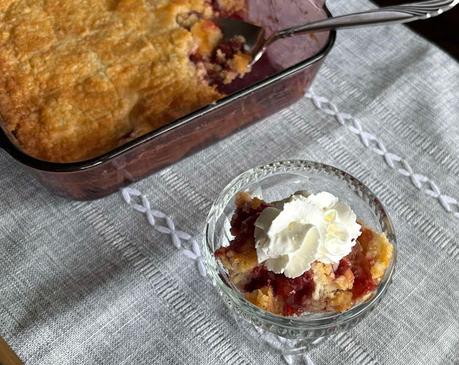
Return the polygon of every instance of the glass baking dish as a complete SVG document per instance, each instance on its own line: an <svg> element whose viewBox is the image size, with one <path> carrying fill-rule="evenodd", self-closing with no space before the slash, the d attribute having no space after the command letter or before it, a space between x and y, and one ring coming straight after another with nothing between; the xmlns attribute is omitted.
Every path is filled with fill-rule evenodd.
<svg viewBox="0 0 459 365"><path fill-rule="evenodd" d="M40 160L24 153L8 135L0 127L0 146L15 160L26 167L44 186L57 195L78 200L90 200L100 198L116 191L120 188L140 179L187 156L292 104L302 97L311 84L325 57L330 52L337 34L333 31L327 33L324 43L319 50L309 57L297 60L301 53L295 52L298 48L298 40L290 46L297 48L286 54L284 45L282 56L288 60L292 65L281 70L272 69L261 76L265 69L261 60L259 70L254 69L245 81L237 82L233 87L238 91L228 90L230 94L214 103L176 120L161 128L133 140L99 157L84 161L68 163L57 163ZM259 19L261 13L266 15L267 20L273 17L265 12L254 12ZM324 4L322 10L326 17L331 15Z"/></svg>

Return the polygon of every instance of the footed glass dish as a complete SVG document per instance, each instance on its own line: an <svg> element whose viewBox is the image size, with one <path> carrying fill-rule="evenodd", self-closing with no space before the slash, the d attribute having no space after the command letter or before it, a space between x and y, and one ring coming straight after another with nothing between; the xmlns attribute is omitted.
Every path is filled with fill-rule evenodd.
<svg viewBox="0 0 459 365"><path fill-rule="evenodd" d="M348 173L331 166L315 162L295 160L275 162L246 171L230 182L215 201L208 216L202 245L207 271L213 284L241 328L248 338L272 350L279 351L285 355L303 354L316 346L329 336L349 329L355 326L373 310L383 298L390 286L395 268L397 252L395 232L389 216L377 197L362 183ZM369 299L342 313L331 312L305 313L299 316L282 316L273 314L255 306L247 300L229 279L226 271L213 254L220 246L227 246L233 237L230 232L230 221L235 209L235 195L243 190L268 202L283 199L298 191L306 191L312 193L328 191L351 206L357 216L365 225L385 234L394 247L392 259L378 287Z"/></svg>

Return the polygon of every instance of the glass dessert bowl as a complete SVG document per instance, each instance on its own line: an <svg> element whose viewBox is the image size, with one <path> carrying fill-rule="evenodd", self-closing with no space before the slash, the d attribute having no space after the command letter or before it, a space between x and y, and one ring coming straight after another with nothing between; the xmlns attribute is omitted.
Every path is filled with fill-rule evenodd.
<svg viewBox="0 0 459 365"><path fill-rule="evenodd" d="M208 216L203 243L207 271L214 285L238 323L253 340L263 342L288 355L307 351L330 335L352 328L370 313L382 299L390 284L395 267L397 250L394 230L390 219L376 196L358 180L345 172L324 164L306 161L280 161L252 169L235 178L223 191L213 205ZM298 225L298 221L288 219L301 215L298 211L304 208L305 212L315 211L315 215L302 222L312 224ZM286 240L286 229L274 233L283 223L285 227L293 227L294 235ZM314 222L327 222L315 228ZM336 246L342 247L336 257ZM311 205L314 201L319 204L319 208Z"/></svg>

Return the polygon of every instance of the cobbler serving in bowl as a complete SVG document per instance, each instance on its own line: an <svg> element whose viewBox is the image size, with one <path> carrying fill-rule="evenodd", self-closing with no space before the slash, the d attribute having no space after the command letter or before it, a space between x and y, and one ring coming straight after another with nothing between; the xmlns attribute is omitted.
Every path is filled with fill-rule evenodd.
<svg viewBox="0 0 459 365"><path fill-rule="evenodd" d="M223 191L213 205L208 216L203 247L207 270L215 287L239 325L256 343L261 341L288 355L307 351L328 336L352 328L370 313L386 294L394 273L397 253L396 239L391 221L379 200L365 185L347 173L331 166L315 162L294 160L276 162L249 170L235 178Z"/></svg>
<svg viewBox="0 0 459 365"><path fill-rule="evenodd" d="M345 214L349 212L349 207L341 203L331 194L324 192L308 195L301 193L294 194L285 202L267 203L242 191L236 195L236 209L231 220L231 233L235 236L228 246L220 248L214 253L228 272L231 280L250 302L267 311L285 316L298 315L304 312L329 311L343 312L370 297L378 285L392 258L393 247L384 234L354 222L342 222ZM266 247L266 241L270 239L263 231L267 224L270 230L277 229L283 230L271 236L271 247ZM346 230L347 228L354 230L352 239ZM314 209L320 209L319 217L310 215L317 215ZM339 254L344 248L343 257ZM319 225L316 229L312 223ZM350 227L342 227L347 223ZM316 204L310 204L314 199ZM294 217L287 217L288 213Z"/></svg>

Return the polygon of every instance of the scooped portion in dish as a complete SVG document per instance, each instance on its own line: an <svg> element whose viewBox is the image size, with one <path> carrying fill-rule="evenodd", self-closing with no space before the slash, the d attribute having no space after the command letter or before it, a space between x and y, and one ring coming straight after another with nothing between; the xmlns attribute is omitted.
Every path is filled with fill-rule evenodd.
<svg viewBox="0 0 459 365"><path fill-rule="evenodd" d="M321 312L326 311L343 312L368 299L374 294L392 259L393 247L384 234L375 231L358 221L356 215L349 206L330 193L324 192L313 194L299 192L281 201L267 203L246 193L239 193L236 197L236 208L231 221L231 233L233 237L228 246L219 248L214 254L227 271L230 280L246 299L264 310L283 316L299 315L305 312Z"/></svg>

